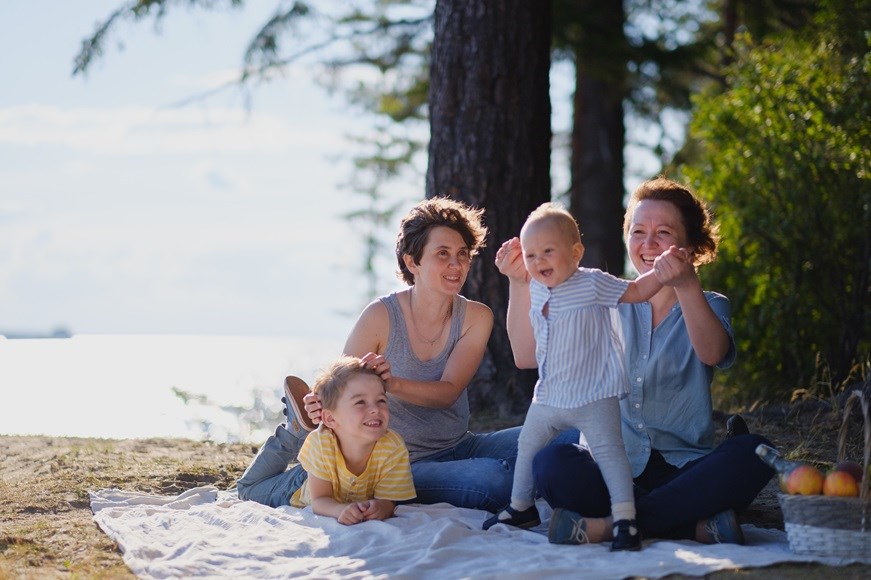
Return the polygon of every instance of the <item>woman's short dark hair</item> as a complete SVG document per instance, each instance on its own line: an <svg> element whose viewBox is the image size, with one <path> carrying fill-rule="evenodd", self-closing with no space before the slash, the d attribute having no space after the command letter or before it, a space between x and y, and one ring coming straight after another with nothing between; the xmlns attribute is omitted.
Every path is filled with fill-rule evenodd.
<svg viewBox="0 0 871 580"><path fill-rule="evenodd" d="M680 212L687 235L690 248L693 252L695 265L707 264L715 260L719 241L718 228L706 203L684 186L663 176L660 176L640 184L633 193L627 206L624 218L624 236L628 236L635 209L639 202L646 200L666 201L672 203Z"/></svg>
<svg viewBox="0 0 871 580"><path fill-rule="evenodd" d="M404 255L410 255L415 264L419 264L431 230L436 227L447 227L459 233L470 251L470 257L474 257L485 244L485 240L488 230L482 223L483 209L476 209L462 202L446 197L435 197L421 202L414 206L402 220L396 242L395 250L399 268L398 277L409 285L414 285L414 276L408 269L404 261Z"/></svg>

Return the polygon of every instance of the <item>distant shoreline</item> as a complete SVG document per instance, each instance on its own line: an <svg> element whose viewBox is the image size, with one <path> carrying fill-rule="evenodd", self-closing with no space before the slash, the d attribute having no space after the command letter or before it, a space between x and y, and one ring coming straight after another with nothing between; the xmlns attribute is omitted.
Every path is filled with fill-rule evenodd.
<svg viewBox="0 0 871 580"><path fill-rule="evenodd" d="M0 337L8 339L55 339L72 338L72 333L65 327L60 326L48 333L32 331L26 331L0 330Z"/></svg>

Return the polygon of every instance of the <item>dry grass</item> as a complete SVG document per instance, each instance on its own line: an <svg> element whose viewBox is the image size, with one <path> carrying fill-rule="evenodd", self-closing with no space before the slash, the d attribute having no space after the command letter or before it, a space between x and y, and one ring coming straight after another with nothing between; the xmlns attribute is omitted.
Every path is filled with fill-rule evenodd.
<svg viewBox="0 0 871 580"><path fill-rule="evenodd" d="M4 451L0 466L0 578L132 578L115 544L91 520L88 490L114 487L160 494L175 494L199 485L212 484L223 489L231 488L257 450L250 445L228 445L164 439L136 440L114 440L8 436L0 438ZM841 414L825 404L758 409L745 415L752 431L762 433L790 455L812 461L824 468L836 460L836 440ZM824 566L792 564L757 570L719 572L711 576L719 579L756 577L819 578L832 576L833 569ZM783 523L776 497L777 490L773 481L740 519L764 527L782 527ZM839 578L871 578L871 566L839 567L836 572ZM501 427L518 422L488 420L477 422L478 429ZM858 448L859 435L850 434L854 450ZM718 418L721 430L726 417L719 413Z"/></svg>
<svg viewBox="0 0 871 580"><path fill-rule="evenodd" d="M4 456L0 462L0 498L0 578L132 578L115 544L92 522L88 491L112 487L164 494L175 494L198 485L211 484L225 488L231 487L253 453L250 445L218 445L181 440L114 440L35 437L2 437Z"/></svg>

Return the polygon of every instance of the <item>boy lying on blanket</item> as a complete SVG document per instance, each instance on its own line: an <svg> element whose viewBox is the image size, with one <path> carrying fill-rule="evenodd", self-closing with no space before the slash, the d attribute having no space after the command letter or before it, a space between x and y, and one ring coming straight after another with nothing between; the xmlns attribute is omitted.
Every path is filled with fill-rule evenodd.
<svg viewBox="0 0 871 580"><path fill-rule="evenodd" d="M322 407L322 425L307 436L297 458L309 476L292 495L290 502L295 507L311 506L316 514L334 517L342 524L351 525L367 520L385 520L394 514L395 502L413 499L416 495L412 480L408 452L401 437L388 429L389 413L384 381L355 357L341 357L316 378L312 391L320 396Z"/></svg>

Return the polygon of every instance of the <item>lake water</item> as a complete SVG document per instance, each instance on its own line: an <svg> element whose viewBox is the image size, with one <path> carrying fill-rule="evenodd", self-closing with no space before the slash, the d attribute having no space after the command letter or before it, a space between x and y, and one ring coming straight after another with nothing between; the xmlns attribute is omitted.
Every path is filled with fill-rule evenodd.
<svg viewBox="0 0 871 580"><path fill-rule="evenodd" d="M174 437L260 443L276 421L283 420L280 400L284 376L292 373L310 381L318 370L341 352L341 344L301 339L228 336L143 335L77 335L63 339L0 339L0 434L69 436L115 438Z"/></svg>

